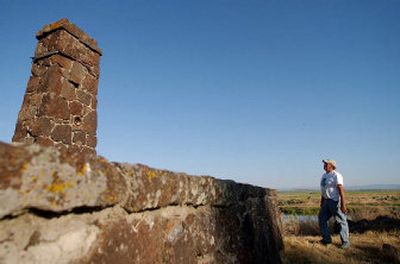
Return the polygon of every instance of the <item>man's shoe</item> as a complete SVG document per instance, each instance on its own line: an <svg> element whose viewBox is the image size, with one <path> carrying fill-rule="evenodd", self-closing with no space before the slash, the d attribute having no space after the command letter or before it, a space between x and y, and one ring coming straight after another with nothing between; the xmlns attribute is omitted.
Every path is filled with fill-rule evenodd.
<svg viewBox="0 0 400 264"><path fill-rule="evenodd" d="M342 249L346 249L350 247L350 243L348 242L344 242L346 243L343 243L341 247Z"/></svg>
<svg viewBox="0 0 400 264"><path fill-rule="evenodd" d="M321 242L320 243L327 246L328 245L332 243L332 241L327 241L323 239L319 241Z"/></svg>

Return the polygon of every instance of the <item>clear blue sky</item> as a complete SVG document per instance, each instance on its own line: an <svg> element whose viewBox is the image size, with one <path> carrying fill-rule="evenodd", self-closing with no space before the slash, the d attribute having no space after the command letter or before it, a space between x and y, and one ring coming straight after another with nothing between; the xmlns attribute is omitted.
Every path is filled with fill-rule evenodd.
<svg viewBox="0 0 400 264"><path fill-rule="evenodd" d="M101 79L99 85L99 100L98 153L113 161L139 162L155 167L196 174L204 174L273 188L304 187L317 187L322 171L321 158L336 159L347 185L382 184L400 184L400 1L160 1L0 1L1 58L0 63L0 140L10 143L30 72L30 59L36 45L35 32L45 24L67 17L98 41L104 53L101 62Z"/></svg>

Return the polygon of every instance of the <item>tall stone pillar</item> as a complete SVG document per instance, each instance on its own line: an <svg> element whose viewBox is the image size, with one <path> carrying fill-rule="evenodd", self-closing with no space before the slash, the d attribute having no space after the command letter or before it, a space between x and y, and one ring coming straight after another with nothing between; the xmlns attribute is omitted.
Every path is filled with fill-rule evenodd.
<svg viewBox="0 0 400 264"><path fill-rule="evenodd" d="M29 80L21 109L19 113L14 136L12 140L16 142L35 143L47 146L53 146L70 153L94 153L97 142L96 132L97 126L97 97L99 73L99 63L102 52L97 45L96 41L91 38L84 32L66 19L62 19L54 23L44 26L36 35L38 41L32 66L32 74Z"/></svg>

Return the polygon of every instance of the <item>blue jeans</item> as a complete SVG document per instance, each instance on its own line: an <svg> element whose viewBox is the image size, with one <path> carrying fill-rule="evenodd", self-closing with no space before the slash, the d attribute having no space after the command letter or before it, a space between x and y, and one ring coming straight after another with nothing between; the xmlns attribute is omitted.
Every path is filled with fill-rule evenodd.
<svg viewBox="0 0 400 264"><path fill-rule="evenodd" d="M340 224L340 236L342 243L349 243L349 231L346 214L343 213L340 208L340 200L336 201L331 199L324 199L323 203L320 209L319 216L319 226L323 237L323 241L327 243L332 243L330 232L328 225L328 222L331 217L334 216L337 223Z"/></svg>

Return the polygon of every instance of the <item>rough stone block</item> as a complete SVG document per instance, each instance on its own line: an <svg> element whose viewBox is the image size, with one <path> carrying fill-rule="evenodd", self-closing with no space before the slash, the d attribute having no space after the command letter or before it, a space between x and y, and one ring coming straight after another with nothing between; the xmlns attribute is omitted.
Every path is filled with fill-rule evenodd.
<svg viewBox="0 0 400 264"><path fill-rule="evenodd" d="M76 155L65 155L52 148L46 148L35 145L25 147L21 146L14 146L0 143L0 218L9 215L15 215L31 208L47 211L56 212L67 211L82 207L95 207L99 206L106 207L124 200L127 193L125 180L114 166L101 157Z"/></svg>
<svg viewBox="0 0 400 264"><path fill-rule="evenodd" d="M53 125L50 119L46 117L39 117L38 119L34 120L34 121L31 128L31 132L33 136L40 136L49 135L53 127Z"/></svg>
<svg viewBox="0 0 400 264"><path fill-rule="evenodd" d="M77 92L77 96L79 101L85 105L88 106L90 106L92 98L93 97L89 94L85 92L80 89L78 89Z"/></svg>
<svg viewBox="0 0 400 264"><path fill-rule="evenodd" d="M48 69L49 68L41 63L33 63L32 66L31 72L33 76L37 77L41 77L45 72L47 72Z"/></svg>
<svg viewBox="0 0 400 264"><path fill-rule="evenodd" d="M24 97L23 104L27 106L20 110L19 116L19 120L22 121L29 120L35 118L36 114L37 114L38 108L40 105L36 102L41 98L34 94L30 94L26 93Z"/></svg>
<svg viewBox="0 0 400 264"><path fill-rule="evenodd" d="M27 130L26 126L22 123L25 121L19 120L18 120L16 125L16 129L12 140L18 142L22 142L27 135Z"/></svg>
<svg viewBox="0 0 400 264"><path fill-rule="evenodd" d="M82 123L82 130L86 132L91 133L92 131L96 131L97 127L97 115L95 111L91 111L93 112L89 112L86 116L84 116Z"/></svg>
<svg viewBox="0 0 400 264"><path fill-rule="evenodd" d="M72 133L72 129L71 126L67 125L57 125L53 130L51 133L51 138L56 141L60 141L65 144L71 144Z"/></svg>
<svg viewBox="0 0 400 264"><path fill-rule="evenodd" d="M70 78L68 79L77 84L81 84L83 80L87 74L85 67L82 66L81 63L77 62L74 62L71 69L69 77Z"/></svg>
<svg viewBox="0 0 400 264"><path fill-rule="evenodd" d="M70 59L64 56L57 54L55 54L55 55L51 57L51 61L67 71L67 72L70 71L73 64L73 61Z"/></svg>
<svg viewBox="0 0 400 264"><path fill-rule="evenodd" d="M87 135L87 139L86 141L88 146L91 147L95 148L97 144L97 140L96 136L89 134Z"/></svg>
<svg viewBox="0 0 400 264"><path fill-rule="evenodd" d="M38 138L37 136L35 143L39 144L40 145L48 147L53 146L54 146L54 141L48 138L49 137L40 136Z"/></svg>
<svg viewBox="0 0 400 264"><path fill-rule="evenodd" d="M69 107L71 115L76 115L81 116L83 113L83 107L81 103L76 101L73 101L69 103Z"/></svg>
<svg viewBox="0 0 400 264"><path fill-rule="evenodd" d="M48 70L43 78L43 83L40 87L39 91L45 93L45 92L49 93L53 93L57 95L60 95L62 87L62 72L60 68L56 66L52 65L54 66L49 67Z"/></svg>
<svg viewBox="0 0 400 264"><path fill-rule="evenodd" d="M227 180L220 180L207 176L195 177L182 173L176 173L166 170L154 169L144 165L138 164L133 165L121 163L116 163L131 185L129 189L131 194L123 207L130 211L137 212L142 210L162 207L170 205L186 205L199 206L209 204L216 206L228 206L242 202L253 197L263 197L266 195L274 195L272 190L256 187L250 185L240 184Z"/></svg>
<svg viewBox="0 0 400 264"><path fill-rule="evenodd" d="M68 81L66 80L64 80L62 84L61 95L64 98L69 101L72 101L76 99L76 89L74 85Z"/></svg>
<svg viewBox="0 0 400 264"><path fill-rule="evenodd" d="M35 92L38 87L39 87L40 83L40 78L36 76L31 76L28 82L26 92L29 93Z"/></svg>
<svg viewBox="0 0 400 264"><path fill-rule="evenodd" d="M82 84L82 88L86 91L90 93L90 94L97 95L98 91L98 79L95 77L91 75L87 75L83 81Z"/></svg>
<svg viewBox="0 0 400 264"><path fill-rule="evenodd" d="M54 94L45 94L42 99L42 103L39 109L39 114L42 116L50 116L55 118L64 119L69 119L70 115L70 113L67 101L65 99Z"/></svg>
<svg viewBox="0 0 400 264"><path fill-rule="evenodd" d="M75 131L74 134L73 138L73 142L78 145L86 145L86 133L81 131Z"/></svg>

